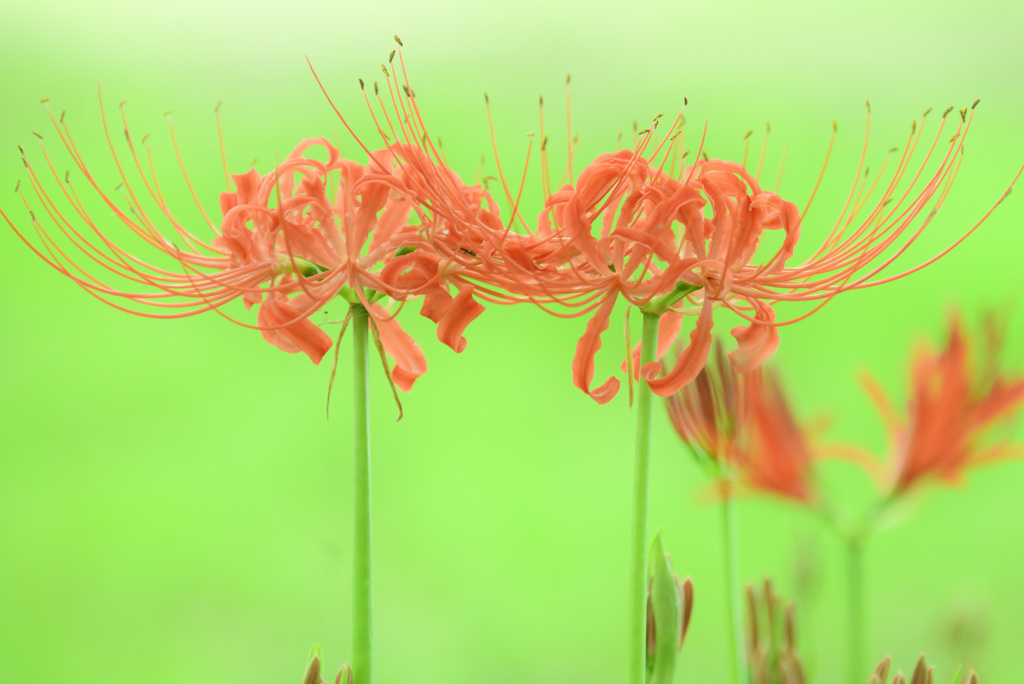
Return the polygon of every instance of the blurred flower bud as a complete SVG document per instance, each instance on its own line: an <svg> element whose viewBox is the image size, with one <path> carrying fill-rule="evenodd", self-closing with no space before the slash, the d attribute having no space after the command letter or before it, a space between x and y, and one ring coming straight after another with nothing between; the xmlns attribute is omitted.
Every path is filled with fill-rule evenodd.
<svg viewBox="0 0 1024 684"><path fill-rule="evenodd" d="M677 651L681 650L692 614L693 604L693 586L689 578L682 582L672 573L671 560L664 551L659 532L653 540L649 555L649 585L647 609L647 658L648 684L671 683Z"/></svg>

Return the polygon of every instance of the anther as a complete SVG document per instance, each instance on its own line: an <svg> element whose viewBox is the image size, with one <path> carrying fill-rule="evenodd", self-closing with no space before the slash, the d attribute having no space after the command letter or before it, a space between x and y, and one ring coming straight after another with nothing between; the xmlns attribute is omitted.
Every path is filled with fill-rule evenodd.
<svg viewBox="0 0 1024 684"><path fill-rule="evenodd" d="M489 95L485 92L484 94L485 104L489 104Z"/></svg>
<svg viewBox="0 0 1024 684"><path fill-rule="evenodd" d="M49 98L44 98L40 100L40 103L45 104L49 102Z"/></svg>
<svg viewBox="0 0 1024 684"><path fill-rule="evenodd" d="M654 122L657 122L659 120L664 116L663 113L658 113L653 119Z"/></svg>
<svg viewBox="0 0 1024 684"><path fill-rule="evenodd" d="M119 108L122 109L123 109L127 101L128 100L122 100L119 104Z"/></svg>
<svg viewBox="0 0 1024 684"><path fill-rule="evenodd" d="M771 131L771 127L770 122L766 122L766 133L770 133Z"/></svg>
<svg viewBox="0 0 1024 684"><path fill-rule="evenodd" d="M949 112L953 110L954 108L955 107L951 106L947 108L942 115L944 119L949 113Z"/></svg>
<svg viewBox="0 0 1024 684"><path fill-rule="evenodd" d="M392 63L396 53L396 50L392 50L389 56L389 61L388 59L389 64Z"/></svg>
<svg viewBox="0 0 1024 684"><path fill-rule="evenodd" d="M566 79L566 85L568 86L570 83L570 74L567 74Z"/></svg>
<svg viewBox="0 0 1024 684"><path fill-rule="evenodd" d="M865 102L867 110L867 111L870 115L871 111L871 108L869 100L866 100Z"/></svg>
<svg viewBox="0 0 1024 684"><path fill-rule="evenodd" d="M396 33L394 37L395 42L400 46L404 46L403 42L402 41Z"/></svg>
<svg viewBox="0 0 1024 684"><path fill-rule="evenodd" d="M148 142L149 136L148 132L147 134L144 134L141 140L141 144L146 145Z"/></svg>
<svg viewBox="0 0 1024 684"><path fill-rule="evenodd" d="M968 110L967 107L965 107L958 111L960 111L962 122L966 122L966 114Z"/></svg>
<svg viewBox="0 0 1024 684"><path fill-rule="evenodd" d="M43 137L40 133L33 131L33 135L34 135L40 140L44 139L43 138Z"/></svg>
<svg viewBox="0 0 1024 684"><path fill-rule="evenodd" d="M911 133L914 134L916 131L916 121L912 121L911 129Z"/></svg>
<svg viewBox="0 0 1024 684"><path fill-rule="evenodd" d="M390 78L390 75L385 65L381 64L381 68L383 72L387 78Z"/></svg>
<svg viewBox="0 0 1024 684"><path fill-rule="evenodd" d="M20 188L20 179L16 180L15 193L18 193Z"/></svg>
<svg viewBox="0 0 1024 684"><path fill-rule="evenodd" d="M540 95L539 98L539 105L542 106L543 106L543 95Z"/></svg>
<svg viewBox="0 0 1024 684"><path fill-rule="evenodd" d="M62 111L59 118L59 123L63 124L64 118L66 111L67 110L62 110Z"/></svg>
<svg viewBox="0 0 1024 684"><path fill-rule="evenodd" d="M171 112L172 111L168 110L164 112L163 115L169 118L171 116Z"/></svg>
<svg viewBox="0 0 1024 684"><path fill-rule="evenodd" d="M927 109L926 109L922 116L922 118L926 117L934 110L930 107Z"/></svg>
<svg viewBox="0 0 1024 684"><path fill-rule="evenodd" d="M218 102L215 107L214 110L215 113L219 113L219 110L221 106L222 102L223 101L218 101Z"/></svg>
<svg viewBox="0 0 1024 684"><path fill-rule="evenodd" d="M64 180L66 184L70 184L70 182L69 171L66 171L65 174Z"/></svg>
<svg viewBox="0 0 1024 684"><path fill-rule="evenodd" d="M546 149L547 144L548 140L548 136L544 136L543 141L542 139L541 149L542 151Z"/></svg>
<svg viewBox="0 0 1024 684"><path fill-rule="evenodd" d="M407 97L411 97L411 92L407 84L403 84L403 90L405 94Z"/></svg>
<svg viewBox="0 0 1024 684"><path fill-rule="evenodd" d="M976 99L971 106L971 108L972 110L977 107L977 106L980 102L980 98L978 99Z"/></svg>
<svg viewBox="0 0 1024 684"><path fill-rule="evenodd" d="M832 123L832 127L834 132L837 132L837 124L836 120L833 120Z"/></svg>
<svg viewBox="0 0 1024 684"><path fill-rule="evenodd" d="M358 81L361 89L364 90L365 90L365 84L363 80L364 79L359 78Z"/></svg>
<svg viewBox="0 0 1024 684"><path fill-rule="evenodd" d="M36 218L34 213L35 212L30 209L29 212L31 220L34 222L36 221Z"/></svg>
<svg viewBox="0 0 1024 684"><path fill-rule="evenodd" d="M379 95L379 85L377 81L375 81L374 84L374 91L375 95Z"/></svg>
<svg viewBox="0 0 1024 684"><path fill-rule="evenodd" d="M889 149L889 153L891 154L897 152L898 150L898 148L897 147L893 147Z"/></svg>
<svg viewBox="0 0 1024 684"><path fill-rule="evenodd" d="M751 136L753 131L752 130L748 130L744 135L742 139L745 140L743 141L748 140Z"/></svg>
<svg viewBox="0 0 1024 684"><path fill-rule="evenodd" d="M684 95L684 107L688 105L688 100Z"/></svg>

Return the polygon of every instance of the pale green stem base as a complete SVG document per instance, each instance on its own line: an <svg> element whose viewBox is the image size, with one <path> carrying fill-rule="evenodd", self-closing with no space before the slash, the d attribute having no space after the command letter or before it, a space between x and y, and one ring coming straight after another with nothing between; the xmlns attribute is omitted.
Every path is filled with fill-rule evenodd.
<svg viewBox="0 0 1024 684"><path fill-rule="evenodd" d="M630 639L628 669L628 684L645 684L646 674L647 579L647 544L648 506L650 482L650 462L653 394L647 383L640 380L636 400L637 412L630 565L629 594L630 626ZM659 315L644 312L640 362L640 367L656 360Z"/></svg>
<svg viewBox="0 0 1024 684"><path fill-rule="evenodd" d="M352 666L355 681L361 684L373 684L373 650L372 645L373 623L372 590L371 499L368 364L368 313L362 305L354 305L351 310L354 346L354 364L352 381L354 389L354 497L353 586L352 627L353 631Z"/></svg>
<svg viewBox="0 0 1024 684"><path fill-rule="evenodd" d="M745 648L742 627L743 623L742 612L742 594L739 566L739 549L738 526L735 498L732 493L730 480L725 479L722 484L723 541L724 557L727 581L726 592L728 610L729 638L732 680L733 684L739 684L746 670Z"/></svg>
<svg viewBox="0 0 1024 684"><path fill-rule="evenodd" d="M864 657L865 625L864 600L863 545L863 540L858 534L851 534L846 538L847 548L848 606L850 661L849 681L853 684L860 684L863 680L865 670Z"/></svg>

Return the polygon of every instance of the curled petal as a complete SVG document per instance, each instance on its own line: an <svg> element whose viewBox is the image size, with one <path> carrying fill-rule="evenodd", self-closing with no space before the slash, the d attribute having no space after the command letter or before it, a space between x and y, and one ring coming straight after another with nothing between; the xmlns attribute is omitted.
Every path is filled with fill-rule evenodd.
<svg viewBox="0 0 1024 684"><path fill-rule="evenodd" d="M729 354L731 360L736 371L742 373L747 373L761 366L763 362L773 355L779 344L779 337L777 329L773 324L775 318L773 309L770 305L759 300L750 300L757 310L755 321L746 326L738 326L730 332L739 344L737 350Z"/></svg>
<svg viewBox="0 0 1024 684"><path fill-rule="evenodd" d="M584 335L578 341L572 367L574 384L600 404L606 403L614 397L620 385L619 379L610 378L594 391L590 389L594 373L594 360L597 352L601 346L600 336L609 325L610 315L616 300L613 293L606 296L604 301L588 322Z"/></svg>
<svg viewBox="0 0 1024 684"><path fill-rule="evenodd" d="M264 339L271 344L288 353L304 352L314 364L319 364L325 353L330 349L332 342L329 336L307 317L303 317L312 309L318 308L321 304L304 294L300 294L291 299L279 293L274 293L259 307L258 322Z"/></svg>
<svg viewBox="0 0 1024 684"><path fill-rule="evenodd" d="M392 372L392 378L396 386L404 392L410 391L416 379L427 371L427 366L424 354L413 338L401 328L397 320L393 317L378 304L371 304L369 311L377 327L384 350L395 362Z"/></svg>
<svg viewBox="0 0 1024 684"><path fill-rule="evenodd" d="M474 287L468 286L460 291L437 322L438 326L437 334L439 340L450 347L457 353L462 352L465 348L467 341L462 335L469 323L482 313L485 307L473 299ZM424 309L428 305L425 300Z"/></svg>
<svg viewBox="0 0 1024 684"><path fill-rule="evenodd" d="M653 392L659 396L668 396L674 393L692 381L706 364L712 342L712 301L706 298L695 327L690 336L690 342L680 353L673 368L663 377L656 377L662 366L657 361L647 364L641 368L641 377L647 381Z"/></svg>

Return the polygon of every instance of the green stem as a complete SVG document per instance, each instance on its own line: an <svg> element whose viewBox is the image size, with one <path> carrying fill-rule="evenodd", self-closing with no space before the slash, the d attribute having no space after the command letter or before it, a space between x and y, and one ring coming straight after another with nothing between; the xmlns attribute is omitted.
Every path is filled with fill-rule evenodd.
<svg viewBox="0 0 1024 684"><path fill-rule="evenodd" d="M353 596L352 626L353 632L352 665L354 680L362 684L372 684L372 641L373 625L372 590L371 502L368 364L368 311L359 304L351 306L354 344L354 364L352 381L354 389L354 493Z"/></svg>
<svg viewBox="0 0 1024 684"><path fill-rule="evenodd" d="M638 388L632 523L630 555L630 638L628 684L645 684L646 674L647 575L647 535L650 464L653 394L648 384L641 381ZM641 344L640 367L656 360L659 315L644 312Z"/></svg>
<svg viewBox="0 0 1024 684"><path fill-rule="evenodd" d="M864 603L863 548L863 538L857 533L847 535L847 556L849 641L850 647L850 666L849 681L853 684L858 684L863 681L865 624Z"/></svg>
<svg viewBox="0 0 1024 684"><path fill-rule="evenodd" d="M730 647L733 651L730 658L733 684L739 684L745 670L745 649L742 628L742 603L739 564L739 542L735 498L732 492L731 481L727 479L723 481L723 501L722 505L723 521L723 543L727 582L726 590L727 596Z"/></svg>

